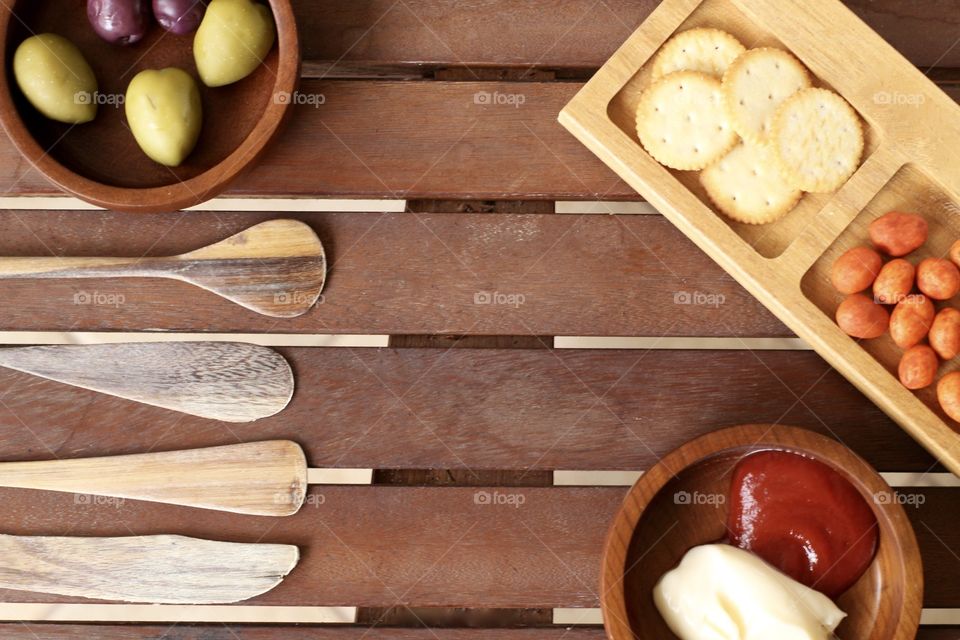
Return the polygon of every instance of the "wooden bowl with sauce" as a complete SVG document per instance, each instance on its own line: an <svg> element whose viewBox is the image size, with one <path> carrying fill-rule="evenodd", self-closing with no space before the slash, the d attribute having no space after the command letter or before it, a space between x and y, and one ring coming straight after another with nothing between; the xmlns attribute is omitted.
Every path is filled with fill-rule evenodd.
<svg viewBox="0 0 960 640"><path fill-rule="evenodd" d="M835 600L838 606L849 615L835 632L844 640L907 640L915 638L919 624L923 595L922 563L915 535L902 506L890 498L895 493L872 467L840 443L805 429L772 425L744 425L716 431L684 444L643 475L627 495L611 527L605 546L601 575L601 601L607 636L613 640L662 640L676 638L654 605L653 589L661 577L676 566L687 551L694 546L719 542L726 538L729 501L686 499L686 495L712 496L729 494L733 469L739 460L752 453L774 450L797 453L825 464L844 476L871 506L880 528L876 555L868 569L851 588Z"/></svg>
<svg viewBox="0 0 960 640"><path fill-rule="evenodd" d="M154 22L141 42L128 46L113 45L99 38L88 21L84 0L19 0L0 7L0 33L4 39L0 54L0 123L23 157L55 186L92 204L114 210L134 212L158 212L178 210L201 203L221 193L233 179L257 159L278 130L289 110L300 78L300 54L298 32L290 0L268 0L277 29L275 45L256 71L232 85L210 88L199 81L192 52L193 34L174 35ZM197 79L203 105L203 124L199 140L191 155L178 167L167 167L150 160L139 148L127 124L123 106L116 96L123 96L131 79L143 69L158 69L170 66L180 67ZM98 79L98 93L110 101L100 101L95 121L75 126L46 119L26 101L13 76L12 59L18 45L32 34L51 32L66 37L80 49Z"/></svg>

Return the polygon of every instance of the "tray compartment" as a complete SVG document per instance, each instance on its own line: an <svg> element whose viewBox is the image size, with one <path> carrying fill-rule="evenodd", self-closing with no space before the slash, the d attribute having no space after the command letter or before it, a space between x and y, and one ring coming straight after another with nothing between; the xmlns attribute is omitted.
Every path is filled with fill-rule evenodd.
<svg viewBox="0 0 960 640"><path fill-rule="evenodd" d="M870 246L868 226L873 220L890 211L897 210L918 213L925 218L929 226L929 237L924 246L905 257L915 266L926 257L946 257L952 243L960 237L960 205L951 198L948 193L917 165L909 164L903 166L856 217L827 250L802 277L801 286L804 296L832 320L839 305L845 296L835 291L829 280L831 266L842 253L856 246ZM857 341L859 345L869 353L896 379L898 365L903 352L892 340L888 333L878 339ZM951 427L958 431L958 425L943 413L936 398L935 384L914 394ZM941 365L938 378L948 372L960 368L960 357ZM948 306L960 308L960 297L952 300L934 303L938 310Z"/></svg>
<svg viewBox="0 0 960 640"><path fill-rule="evenodd" d="M763 257L775 258L781 255L792 242L818 215L835 194L805 194L795 209L776 222L764 225L750 225L736 222L716 211L699 181L699 172L666 169ZM751 20L730 0L706 0L695 9L674 33L698 27L710 27L724 30L735 36L748 48L769 47L791 50L770 32ZM650 83L649 61L636 72L607 105L607 114L611 121L637 144L642 152L646 153L639 141L635 128L636 106L643 91ZM880 145L880 135L863 114L858 112L864 125L866 144L860 167ZM830 85L812 76L814 86L833 89ZM793 52L809 69L811 65L800 56Z"/></svg>

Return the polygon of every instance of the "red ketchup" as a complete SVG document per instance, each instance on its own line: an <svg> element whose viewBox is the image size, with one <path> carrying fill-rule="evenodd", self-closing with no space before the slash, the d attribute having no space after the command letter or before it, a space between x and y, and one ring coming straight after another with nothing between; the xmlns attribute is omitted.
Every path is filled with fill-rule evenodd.
<svg viewBox="0 0 960 640"><path fill-rule="evenodd" d="M781 451L763 451L744 457L734 469L728 527L732 544L754 553L792 578L835 599L855 583L871 564L878 544L878 526L874 513L857 489L839 473L826 465L798 454Z"/></svg>

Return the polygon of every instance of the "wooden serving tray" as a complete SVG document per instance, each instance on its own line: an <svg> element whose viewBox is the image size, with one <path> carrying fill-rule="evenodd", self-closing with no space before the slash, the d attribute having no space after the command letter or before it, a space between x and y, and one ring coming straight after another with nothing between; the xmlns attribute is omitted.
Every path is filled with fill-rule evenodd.
<svg viewBox="0 0 960 640"><path fill-rule="evenodd" d="M842 298L829 283L829 270L835 258L850 247L869 243L866 228L873 219L894 208L921 213L930 224L930 239L911 259L945 255L960 231L960 107L840 2L828 0L665 0L560 113L559 121L784 322L955 473L960 474L960 427L940 411L933 386L916 395L901 385L895 375L901 352L888 336L858 343L835 325L834 314ZM650 77L646 66L661 45L677 32L700 26L718 27L735 35L749 48L774 45L791 51L812 71L815 85L834 89L858 111L864 122L867 143L860 169L834 194L807 194L796 209L776 222L760 226L740 225L715 212L693 172L673 171L657 163L640 145L635 130L635 106ZM959 366L953 361L941 368L941 374Z"/></svg>

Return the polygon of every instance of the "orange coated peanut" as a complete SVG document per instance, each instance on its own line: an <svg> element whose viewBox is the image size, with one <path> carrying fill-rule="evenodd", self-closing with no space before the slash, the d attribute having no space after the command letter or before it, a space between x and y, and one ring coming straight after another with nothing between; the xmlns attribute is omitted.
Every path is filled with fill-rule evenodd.
<svg viewBox="0 0 960 640"><path fill-rule="evenodd" d="M949 360L960 354L960 311L953 308L944 308L936 315L928 337L930 345L943 360Z"/></svg>
<svg viewBox="0 0 960 640"><path fill-rule="evenodd" d="M913 265L905 259L897 258L889 262L882 267L873 285L874 300L882 304L895 304L912 292L916 270Z"/></svg>
<svg viewBox="0 0 960 640"><path fill-rule="evenodd" d="M886 331L890 320L890 316L886 309L864 294L856 293L847 297L839 306L836 313L836 320L841 329L850 336L867 339L879 337Z"/></svg>
<svg viewBox="0 0 960 640"><path fill-rule="evenodd" d="M916 345L906 351L903 355L898 368L899 379L906 388L914 390L924 388L932 384L936 376L939 363L937 355L932 348L926 345Z"/></svg>
<svg viewBox="0 0 960 640"><path fill-rule="evenodd" d="M863 291L871 286L882 268L882 258L877 252L868 247L861 246L850 249L836 260L831 271L831 282L837 291L844 294L850 294Z"/></svg>
<svg viewBox="0 0 960 640"><path fill-rule="evenodd" d="M893 310L890 319L890 331L892 339L900 348L907 349L917 344L926 337L930 330L935 316L935 310L933 304L925 295L913 294L902 299Z"/></svg>
<svg viewBox="0 0 960 640"><path fill-rule="evenodd" d="M954 420L960 422L960 372L956 371L943 376L937 386L937 397L942 408L947 415Z"/></svg>
<svg viewBox="0 0 960 640"><path fill-rule="evenodd" d="M960 289L960 270L949 260L937 258L928 258L921 261L916 270L918 288L929 297L936 300L946 300L956 295Z"/></svg>
<svg viewBox="0 0 960 640"><path fill-rule="evenodd" d="M874 220L869 226L869 235L875 247L891 256L898 257L905 255L922 246L928 237L928 226L926 221L917 214L892 211Z"/></svg>

